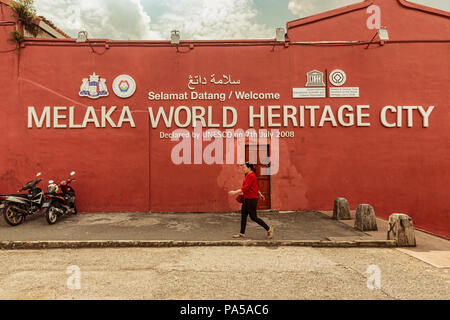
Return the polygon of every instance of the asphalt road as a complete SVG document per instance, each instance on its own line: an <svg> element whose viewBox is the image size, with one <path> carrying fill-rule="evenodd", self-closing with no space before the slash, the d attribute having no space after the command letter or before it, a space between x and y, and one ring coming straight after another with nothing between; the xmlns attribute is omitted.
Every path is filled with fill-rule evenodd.
<svg viewBox="0 0 450 320"><path fill-rule="evenodd" d="M178 248L88 249L54 250L30 250L0 251L0 299L196 299L391 299L450 299L450 269L434 267L394 249L377 248L241 247L186 247Z"/></svg>

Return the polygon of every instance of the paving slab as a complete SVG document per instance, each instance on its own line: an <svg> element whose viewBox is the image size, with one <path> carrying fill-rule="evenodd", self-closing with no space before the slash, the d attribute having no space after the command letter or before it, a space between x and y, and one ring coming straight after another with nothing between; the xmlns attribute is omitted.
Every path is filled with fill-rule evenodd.
<svg viewBox="0 0 450 320"><path fill-rule="evenodd" d="M437 268L450 268L450 241L444 238L416 229L415 230L415 235L417 244L416 247L398 248L395 249L416 258ZM382 240L387 239L387 232L389 228L388 220L377 218L378 231L365 231L365 233L375 240ZM350 227L354 226L355 212L354 210L350 212L352 220L339 220L344 224ZM332 211L323 211L322 213L331 218L332 216Z"/></svg>
<svg viewBox="0 0 450 320"><path fill-rule="evenodd" d="M62 217L55 225L48 225L41 213L28 218L21 226L11 227L0 218L0 249L70 248L137 247L223 246L299 246L322 247L393 247L396 243L386 240L388 225L386 220L377 218L378 231L362 232L353 228L355 215L355 211L351 211L351 220L332 220L332 211L282 212L270 211L257 214L269 225L274 226L275 231L273 240L267 240L265 230L249 219L247 223L247 238L235 240L231 236L239 231L240 223L240 213L86 213ZM450 268L450 241L416 230L417 247L396 249L438 268Z"/></svg>
<svg viewBox="0 0 450 320"><path fill-rule="evenodd" d="M78 241L95 240L152 240L197 241L214 241L233 240L232 235L238 233L240 228L240 213L81 213L81 214L62 217L55 225L48 225L42 214L38 214L29 218L22 224L16 227L10 227L3 219L0 223L0 241L49 241L56 240L61 241L74 240ZM270 226L274 226L274 240L315 240L328 241L331 237L337 240L345 240L351 237L370 240L370 236L351 227L332 219L320 212L294 212L290 213L266 212L257 214ZM267 234L265 230L248 218L246 234L248 240L267 240Z"/></svg>

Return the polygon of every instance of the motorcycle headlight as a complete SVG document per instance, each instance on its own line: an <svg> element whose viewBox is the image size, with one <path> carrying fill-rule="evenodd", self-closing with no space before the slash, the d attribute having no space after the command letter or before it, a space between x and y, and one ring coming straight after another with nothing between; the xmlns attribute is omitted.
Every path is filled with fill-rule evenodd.
<svg viewBox="0 0 450 320"><path fill-rule="evenodd" d="M55 193L57 190L58 189L56 185L52 184L48 186L48 193Z"/></svg>

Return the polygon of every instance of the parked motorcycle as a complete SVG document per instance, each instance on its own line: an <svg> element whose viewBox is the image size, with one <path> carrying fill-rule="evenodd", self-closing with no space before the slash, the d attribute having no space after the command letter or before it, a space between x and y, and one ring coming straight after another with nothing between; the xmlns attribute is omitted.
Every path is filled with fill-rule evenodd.
<svg viewBox="0 0 450 320"><path fill-rule="evenodd" d="M0 210L3 210L3 215L5 220L9 225L14 226L20 225L25 220L26 216L31 215L37 212L42 208L44 196L43 190L36 186L43 180L41 179L37 179L29 182L19 190L17 191L19 194L14 194L0 195ZM28 194L20 194L23 191L28 191ZM39 172L36 176L37 178L42 174Z"/></svg>
<svg viewBox="0 0 450 320"><path fill-rule="evenodd" d="M46 220L48 224L52 224L56 223L57 219L62 216L70 213L77 214L77 210L75 202L75 190L70 186L71 182L76 181L71 177L76 174L72 170L68 179L63 181L59 185L50 179L48 189L46 194L45 192L45 200L43 206L44 213Z"/></svg>

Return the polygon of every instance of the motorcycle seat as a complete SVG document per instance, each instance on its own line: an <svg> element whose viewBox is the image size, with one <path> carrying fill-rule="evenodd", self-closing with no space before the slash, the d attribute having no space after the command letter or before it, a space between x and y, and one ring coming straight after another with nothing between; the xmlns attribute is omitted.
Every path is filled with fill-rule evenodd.
<svg viewBox="0 0 450 320"><path fill-rule="evenodd" d="M0 197L7 197L11 196L24 198L28 198L28 194L0 194Z"/></svg>

